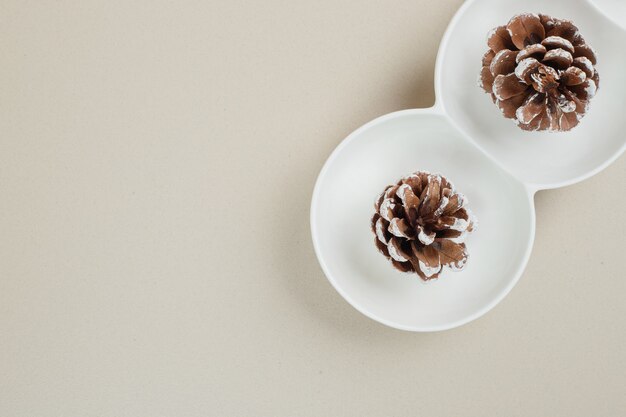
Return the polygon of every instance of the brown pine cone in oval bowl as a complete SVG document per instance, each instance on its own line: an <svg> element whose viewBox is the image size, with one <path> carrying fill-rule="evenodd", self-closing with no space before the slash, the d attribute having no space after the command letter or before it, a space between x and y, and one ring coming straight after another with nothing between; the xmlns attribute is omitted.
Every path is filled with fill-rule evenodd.
<svg viewBox="0 0 626 417"><path fill-rule="evenodd" d="M376 245L381 253L387 257L397 269L403 272L415 272L425 281L438 278L444 267L454 270L463 270L468 258L466 246L464 242L468 233L472 232L475 224L474 217L466 206L467 200L463 195L457 192L451 182L441 175L420 171L402 179L395 184L387 187L376 201L375 210L371 223Z"/></svg>
<svg viewBox="0 0 626 417"><path fill-rule="evenodd" d="M599 85L599 76L596 68L596 55L580 34L577 27L570 21L553 18L542 14L521 14L513 17L506 26L499 26L489 33L487 43L490 48L483 57L479 85L490 95L505 117L515 120L520 128L526 130L568 131L577 125L588 109L589 104Z"/></svg>

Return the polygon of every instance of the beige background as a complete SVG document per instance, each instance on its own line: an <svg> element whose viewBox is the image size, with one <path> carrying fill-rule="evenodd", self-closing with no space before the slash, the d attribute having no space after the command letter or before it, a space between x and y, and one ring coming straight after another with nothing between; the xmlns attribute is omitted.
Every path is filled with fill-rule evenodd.
<svg viewBox="0 0 626 417"><path fill-rule="evenodd" d="M438 334L413 334L385 328L356 312L331 288L317 264L310 240L308 213L313 182L325 159L342 138L361 124L386 112L433 104L433 68L439 39L461 1L202 1L0 1L0 416L491 416L624 416L626 356L624 255L626 162L623 157L607 170L581 184L537 195L537 240L526 272L513 292L488 315L462 328Z"/></svg>

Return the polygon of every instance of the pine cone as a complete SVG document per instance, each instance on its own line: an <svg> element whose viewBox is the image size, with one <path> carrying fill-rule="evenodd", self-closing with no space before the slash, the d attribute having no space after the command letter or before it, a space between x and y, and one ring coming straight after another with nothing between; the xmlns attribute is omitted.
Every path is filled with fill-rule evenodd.
<svg viewBox="0 0 626 417"><path fill-rule="evenodd" d="M471 212L465 207L467 200L463 195L456 192L453 185L444 177L424 172L417 172L387 187L377 200L372 221L372 229L376 236L375 241L378 248L392 263L401 272L416 272L424 281L438 278L444 266L458 271L464 267L468 257L464 241L468 232L473 231L474 221Z"/></svg>
<svg viewBox="0 0 626 417"><path fill-rule="evenodd" d="M522 14L513 17L506 26L499 26L489 33L487 42L490 49L483 57L480 78L480 86L485 90L507 118L514 119L520 128L527 130L567 131L577 125L588 109L589 102L595 94L599 84L599 75L595 68L596 56L593 50L588 46L576 27L571 21L556 19L545 15Z"/></svg>

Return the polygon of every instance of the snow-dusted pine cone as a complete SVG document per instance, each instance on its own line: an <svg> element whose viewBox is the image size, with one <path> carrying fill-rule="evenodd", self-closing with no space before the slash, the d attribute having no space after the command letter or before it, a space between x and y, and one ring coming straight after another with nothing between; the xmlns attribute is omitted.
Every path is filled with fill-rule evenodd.
<svg viewBox="0 0 626 417"><path fill-rule="evenodd" d="M466 207L467 199L455 190L454 186L443 176L424 172L417 172L387 187L377 200L375 206L375 213L372 219L372 229L376 236L375 241L378 248L392 263L399 271L416 273L424 280L437 279L444 266L454 270L461 270L465 265L468 255L464 241L468 232L473 230L474 220L470 211Z"/></svg>
<svg viewBox="0 0 626 417"><path fill-rule="evenodd" d="M588 109L589 102L595 94L599 84L599 75L595 68L596 56L592 48L588 46L576 27L571 21L558 19L540 14L521 14L513 17L506 26L499 26L489 33L487 42L490 49L483 57L480 78L480 86L485 90L507 118L514 119L520 128L527 130L567 131L577 125Z"/></svg>

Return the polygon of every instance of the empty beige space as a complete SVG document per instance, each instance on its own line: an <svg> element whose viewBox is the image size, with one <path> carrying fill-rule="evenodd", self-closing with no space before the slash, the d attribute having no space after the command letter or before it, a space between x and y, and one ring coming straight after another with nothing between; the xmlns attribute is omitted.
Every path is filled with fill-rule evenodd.
<svg viewBox="0 0 626 417"><path fill-rule="evenodd" d="M581 184L537 194L537 237L528 269L510 295L485 317L455 330L431 334L416 334L389 329L359 314L338 295L325 278L314 255L309 230L309 203L316 176L331 151L349 132L373 118L395 110L430 106L434 102L433 71L439 39L462 0L336 1L45 1L1 0L0 5L0 415L9 417L266 416L623 416L625 411L626 339L625 209L626 160L622 157L604 171ZM397 148L380 157L393 158Z"/></svg>

